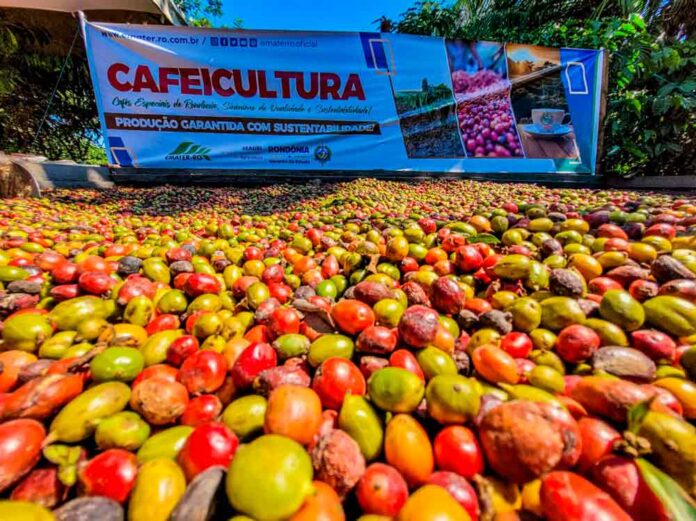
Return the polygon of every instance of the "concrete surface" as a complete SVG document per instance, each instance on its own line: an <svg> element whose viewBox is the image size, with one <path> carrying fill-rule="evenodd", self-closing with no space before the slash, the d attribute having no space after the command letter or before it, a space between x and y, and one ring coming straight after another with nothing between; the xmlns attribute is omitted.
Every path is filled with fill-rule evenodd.
<svg viewBox="0 0 696 521"><path fill-rule="evenodd" d="M10 160L28 172L34 179L40 190L48 190L58 188L109 188L115 185L110 178L108 168L104 167L64 162L37 162L27 158L19 158L15 156L10 156Z"/></svg>
<svg viewBox="0 0 696 521"><path fill-rule="evenodd" d="M0 153L0 159L11 162L15 168L27 173L34 192L59 188L110 188L118 184L141 186L153 186L165 184L204 185L229 185L250 183L297 182L343 180L367 176L390 179L417 180L431 178L472 178L480 180L517 182L526 180L521 176L511 175L463 175L448 173L422 173L408 172L323 172L297 173L286 171L232 171L201 170L197 171L153 169L149 170L115 169L112 176L107 167L79 164L69 161L48 161L42 157L17 154L6 156ZM525 179L531 182L548 185L560 185L597 188L609 188L633 190L655 190L678 191L696 190L696 176L637 177L630 179L572 176L541 175Z"/></svg>

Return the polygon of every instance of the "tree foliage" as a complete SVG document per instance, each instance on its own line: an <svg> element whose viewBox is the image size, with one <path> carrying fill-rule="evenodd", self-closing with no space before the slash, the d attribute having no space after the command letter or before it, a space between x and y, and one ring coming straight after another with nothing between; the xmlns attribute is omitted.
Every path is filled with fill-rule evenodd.
<svg viewBox="0 0 696 521"><path fill-rule="evenodd" d="M9 152L29 152L46 156L52 159L72 159L78 161L104 162L107 158L97 142L99 125L91 82L86 61L83 54L74 51L68 58L35 51L50 44L51 36L41 29L31 29L6 23L0 18L0 149ZM78 34L74 46L81 45ZM54 89L60 76L60 82L54 96Z"/></svg>
<svg viewBox="0 0 696 521"><path fill-rule="evenodd" d="M173 0L180 9L192 25L201 26L210 26L210 17L220 17L222 14L222 0Z"/></svg>
<svg viewBox="0 0 696 521"><path fill-rule="evenodd" d="M605 121L603 166L606 173L622 176L696 174L696 79L693 73L696 68L696 44L688 38L696 26L696 17L684 15L696 11L696 1L632 0L461 0L446 7L435 1L419 2L395 21L383 18L378 21L382 27L404 33L531 44L555 47L605 48L609 56L607 111Z"/></svg>
<svg viewBox="0 0 696 521"><path fill-rule="evenodd" d="M223 4L222 0L173 0L186 17L189 25L196 27L212 27L214 26L224 28L241 29L243 26L243 21L239 18L234 19L230 25L215 25L211 19L222 17L223 11Z"/></svg>
<svg viewBox="0 0 696 521"><path fill-rule="evenodd" d="M53 159L71 159L79 162L106 163L92 84L81 38L76 34L75 46L69 56L54 52L52 34L35 24L28 26L6 19L0 11L0 150L7 152L35 153ZM174 0L192 25L210 26L210 18L222 16L222 0Z"/></svg>

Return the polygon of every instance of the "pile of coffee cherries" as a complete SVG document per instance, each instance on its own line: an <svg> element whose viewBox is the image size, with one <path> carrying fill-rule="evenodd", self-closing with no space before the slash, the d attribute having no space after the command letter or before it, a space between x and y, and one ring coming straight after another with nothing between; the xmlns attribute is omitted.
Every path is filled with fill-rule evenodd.
<svg viewBox="0 0 696 521"><path fill-rule="evenodd" d="M696 204L694 196L571 189L454 180L402 183L365 179L348 183L279 185L253 188L202 188L165 186L151 189L57 190L37 199L0 199L0 520L127 520L342 521L683 520L696 518ZM520 150L503 107L464 113L475 153L498 154L502 136L509 156Z"/></svg>

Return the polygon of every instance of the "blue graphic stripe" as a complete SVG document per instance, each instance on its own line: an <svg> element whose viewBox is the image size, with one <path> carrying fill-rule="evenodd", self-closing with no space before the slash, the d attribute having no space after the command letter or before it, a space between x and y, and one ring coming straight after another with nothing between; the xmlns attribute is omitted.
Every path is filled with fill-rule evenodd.
<svg viewBox="0 0 696 521"><path fill-rule="evenodd" d="M372 69L376 68L385 70L389 70L388 62L385 49L382 42L370 42L370 40L376 40L381 38L381 33L360 33L360 38L365 59L367 67Z"/></svg>

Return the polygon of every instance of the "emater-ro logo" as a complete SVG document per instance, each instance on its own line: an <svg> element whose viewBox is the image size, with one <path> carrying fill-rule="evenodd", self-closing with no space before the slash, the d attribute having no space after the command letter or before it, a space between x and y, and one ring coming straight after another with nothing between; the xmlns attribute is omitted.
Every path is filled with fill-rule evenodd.
<svg viewBox="0 0 696 521"><path fill-rule="evenodd" d="M211 159L209 155L212 149L208 147L196 144L192 142L185 141L181 143L171 152L165 156L165 160L191 160L198 161L205 160L210 161Z"/></svg>

